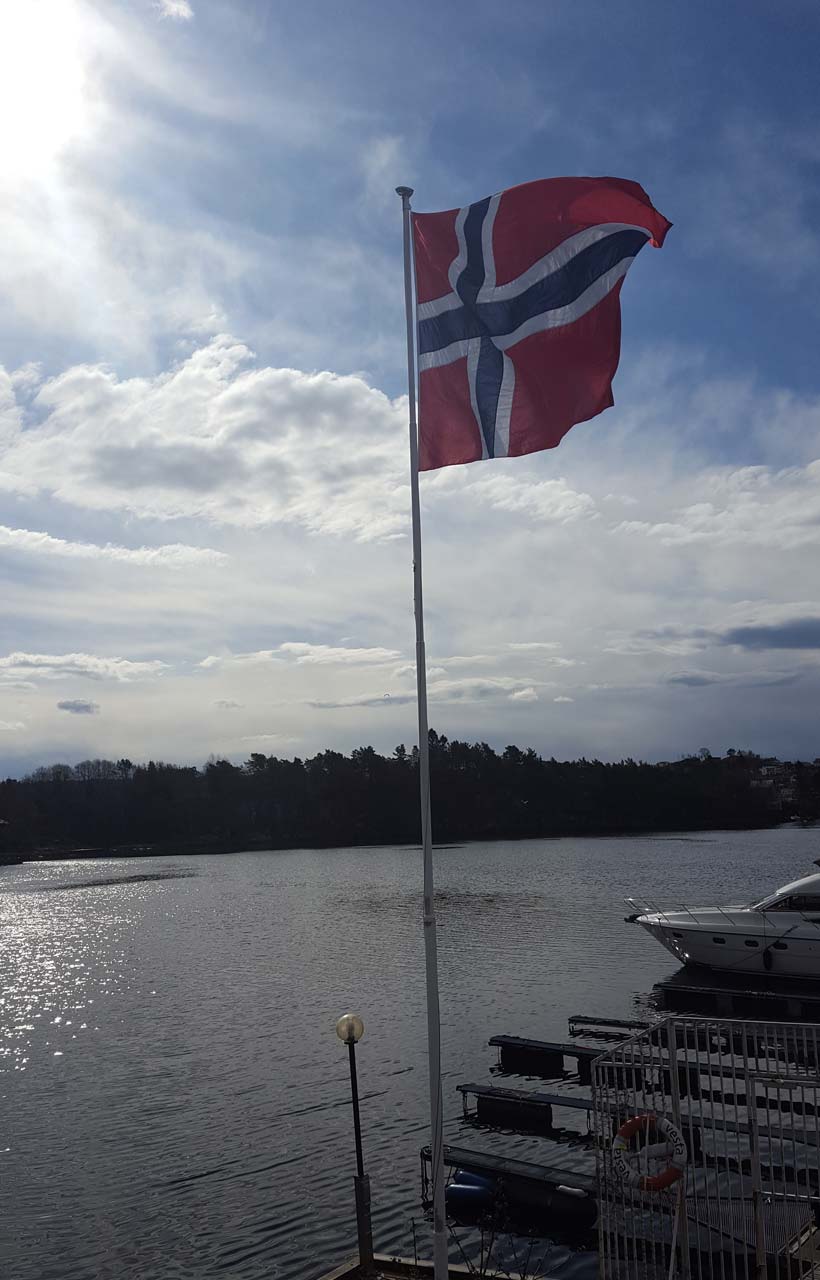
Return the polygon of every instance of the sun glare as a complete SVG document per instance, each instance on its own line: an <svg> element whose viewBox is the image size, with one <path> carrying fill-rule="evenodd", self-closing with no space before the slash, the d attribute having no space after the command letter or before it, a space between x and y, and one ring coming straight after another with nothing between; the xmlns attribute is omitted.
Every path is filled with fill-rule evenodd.
<svg viewBox="0 0 820 1280"><path fill-rule="evenodd" d="M87 124L86 86L81 41L81 24L78 6L71 0L5 0L0 6L0 156L5 177L19 177L39 172L48 167L68 142L81 136Z"/></svg>

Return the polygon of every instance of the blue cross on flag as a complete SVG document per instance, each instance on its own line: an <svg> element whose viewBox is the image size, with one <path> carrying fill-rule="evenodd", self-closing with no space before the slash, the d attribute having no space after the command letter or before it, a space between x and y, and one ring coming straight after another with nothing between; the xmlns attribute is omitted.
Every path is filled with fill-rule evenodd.
<svg viewBox="0 0 820 1280"><path fill-rule="evenodd" d="M413 216L418 331L420 469L428 469L486 458L519 455L556 446L572 425L591 418L613 403L611 385L620 355L620 287L631 262L648 241L659 248L671 224L655 208L638 183L614 178L558 178L527 183L458 210Z"/></svg>

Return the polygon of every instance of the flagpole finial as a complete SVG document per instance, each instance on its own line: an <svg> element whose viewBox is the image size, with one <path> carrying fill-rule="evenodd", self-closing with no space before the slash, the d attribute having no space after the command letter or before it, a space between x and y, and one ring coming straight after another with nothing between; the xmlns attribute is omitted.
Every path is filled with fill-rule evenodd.
<svg viewBox="0 0 820 1280"><path fill-rule="evenodd" d="M414 189L406 186L400 186L395 189L397 195L399 195L402 199L407 198L409 199L414 193Z"/></svg>

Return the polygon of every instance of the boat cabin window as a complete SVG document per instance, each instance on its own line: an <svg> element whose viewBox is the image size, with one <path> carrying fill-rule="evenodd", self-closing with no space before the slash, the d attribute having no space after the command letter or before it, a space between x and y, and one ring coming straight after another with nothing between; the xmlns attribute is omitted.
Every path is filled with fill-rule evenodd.
<svg viewBox="0 0 820 1280"><path fill-rule="evenodd" d="M820 914L820 895L814 894L801 894L799 895L792 895L782 900L767 904L766 910L782 912L790 911L808 914Z"/></svg>

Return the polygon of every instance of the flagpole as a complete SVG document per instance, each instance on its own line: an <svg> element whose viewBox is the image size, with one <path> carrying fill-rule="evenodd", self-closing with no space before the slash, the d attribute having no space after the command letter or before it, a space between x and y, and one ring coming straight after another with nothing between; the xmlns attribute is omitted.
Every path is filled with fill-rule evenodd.
<svg viewBox="0 0 820 1280"><path fill-rule="evenodd" d="M402 201L405 299L407 338L410 462L418 713L421 822L424 878L423 915L425 952L431 1137L431 1172L433 1193L434 1259L434 1280L447 1280L449 1270L447 1243L443 1146L439 995L431 822L428 718L422 580L422 555L419 486L419 464L416 407L416 376L413 313L413 288L411 262L411 188L399 186L396 190Z"/></svg>

